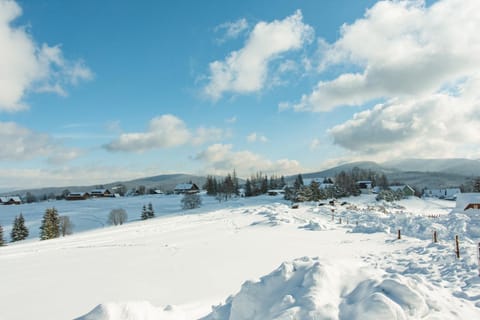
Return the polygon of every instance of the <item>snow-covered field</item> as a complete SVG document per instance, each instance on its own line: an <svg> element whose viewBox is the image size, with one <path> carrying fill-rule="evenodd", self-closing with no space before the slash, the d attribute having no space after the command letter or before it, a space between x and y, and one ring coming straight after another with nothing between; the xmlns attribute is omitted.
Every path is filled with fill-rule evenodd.
<svg viewBox="0 0 480 320"><path fill-rule="evenodd" d="M0 207L0 224L4 226L7 240L14 216L23 213L31 234L28 240L0 248L0 320L29 319L165 319L169 320L188 319L221 320L316 319L480 319L480 280L478 268L477 244L480 239L480 217L450 212L455 203L439 200L408 199L391 204L376 203L371 195L345 199L349 204L335 206L304 203L297 209L290 208L289 203L277 197L262 196L219 203L204 195L202 208L186 211L180 210L180 196L145 197L102 199L73 202L61 201L28 205ZM56 206L60 215L69 215L75 225L74 234L68 237L38 242L38 228L45 209ZM108 214L113 207L127 209L130 223L110 228L105 225ZM138 222L142 205L153 203L157 218ZM459 235L461 258L457 260L454 253L454 235ZM432 230L437 230L440 242L432 243ZM397 229L402 231L402 240L397 240Z"/></svg>

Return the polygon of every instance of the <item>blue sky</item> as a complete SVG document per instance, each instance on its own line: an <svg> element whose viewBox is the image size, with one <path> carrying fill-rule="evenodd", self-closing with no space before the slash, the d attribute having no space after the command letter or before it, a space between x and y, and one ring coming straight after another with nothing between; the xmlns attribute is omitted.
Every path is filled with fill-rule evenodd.
<svg viewBox="0 0 480 320"><path fill-rule="evenodd" d="M402 1L178 1L169 4L162 1L122 1L0 0L0 140L5 143L0 153L0 189L95 184L166 173L223 174L235 168L240 176L246 177L258 171L285 175L320 170L339 163L362 160L382 161L410 157L420 158L479 157L479 140L475 138L480 122L479 102L480 41L478 33L480 5L476 0Z"/></svg>

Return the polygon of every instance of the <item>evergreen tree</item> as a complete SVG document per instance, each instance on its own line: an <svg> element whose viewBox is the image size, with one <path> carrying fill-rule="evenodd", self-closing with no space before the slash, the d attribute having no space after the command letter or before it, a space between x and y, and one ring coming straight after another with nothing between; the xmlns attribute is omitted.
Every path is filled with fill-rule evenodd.
<svg viewBox="0 0 480 320"><path fill-rule="evenodd" d="M261 194L266 194L268 191L268 179L266 175L265 175L263 179L262 178L261 187Z"/></svg>
<svg viewBox="0 0 480 320"><path fill-rule="evenodd" d="M296 178L294 184L294 188L296 192L304 185L302 176L300 173Z"/></svg>
<svg viewBox="0 0 480 320"><path fill-rule="evenodd" d="M25 225L25 221L21 212L19 216L15 217L13 225L11 232L11 241L14 242L23 240L27 238L29 234L28 228Z"/></svg>
<svg viewBox="0 0 480 320"><path fill-rule="evenodd" d="M282 175L280 179L279 188L282 188L286 186L284 185L286 185L284 176Z"/></svg>
<svg viewBox="0 0 480 320"><path fill-rule="evenodd" d="M320 194L319 183L314 180L313 180L310 185L309 187L311 192L311 196L309 200L312 201L316 201L320 200Z"/></svg>
<svg viewBox="0 0 480 320"><path fill-rule="evenodd" d="M473 192L480 192L480 177L476 177L478 178L475 178L473 185Z"/></svg>
<svg viewBox="0 0 480 320"><path fill-rule="evenodd" d="M53 208L48 208L45 213L43 217L42 222L40 229L41 230L40 235L40 240L45 240L60 237L60 226L59 217L57 209Z"/></svg>
<svg viewBox="0 0 480 320"><path fill-rule="evenodd" d="M216 195L217 191L217 183L216 179L212 176L207 176L207 178L204 188L206 190L207 194L208 195L212 196Z"/></svg>
<svg viewBox="0 0 480 320"><path fill-rule="evenodd" d="M232 179L233 179L234 193L237 197L239 194L239 182L238 178L236 174L236 170L234 168Z"/></svg>
<svg viewBox="0 0 480 320"><path fill-rule="evenodd" d="M141 219L144 220L145 220L149 218L146 206L144 204L142 208Z"/></svg>
<svg viewBox="0 0 480 320"><path fill-rule="evenodd" d="M152 203L149 203L148 206L147 210L148 218L154 218L155 216L155 215Z"/></svg>
<svg viewBox="0 0 480 320"><path fill-rule="evenodd" d="M250 179L247 178L245 185L245 197L248 197L253 196L252 187L250 180Z"/></svg>
<svg viewBox="0 0 480 320"><path fill-rule="evenodd" d="M3 235L3 228L0 224L0 247L3 246L5 246L5 243Z"/></svg>

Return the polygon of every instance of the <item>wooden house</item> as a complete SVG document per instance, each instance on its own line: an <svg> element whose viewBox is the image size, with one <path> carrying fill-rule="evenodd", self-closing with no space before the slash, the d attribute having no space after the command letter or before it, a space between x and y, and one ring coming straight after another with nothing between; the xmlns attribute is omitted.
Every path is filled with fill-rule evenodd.
<svg viewBox="0 0 480 320"><path fill-rule="evenodd" d="M394 192L399 191L401 191L404 195L406 197L415 195L415 191L411 186L407 185L400 185L396 186L389 186L389 189Z"/></svg>
<svg viewBox="0 0 480 320"><path fill-rule="evenodd" d="M66 200L85 200L89 198L90 196L91 195L87 192L80 192L78 193L71 193L67 195Z"/></svg>
<svg viewBox="0 0 480 320"><path fill-rule="evenodd" d="M480 193L461 193L457 195L455 212L462 212L466 213L471 212L480 212Z"/></svg>
<svg viewBox="0 0 480 320"><path fill-rule="evenodd" d="M110 190L106 189L95 189L90 192L90 196L93 197L113 197L115 196Z"/></svg>
<svg viewBox="0 0 480 320"><path fill-rule="evenodd" d="M175 186L174 193L177 194L190 194L199 193L200 191L199 187L194 183L182 183L184 184L179 184Z"/></svg>
<svg viewBox="0 0 480 320"><path fill-rule="evenodd" d="M1 197L0 198L0 204L5 205L20 205L22 202L20 198L21 197L15 196L3 196Z"/></svg>

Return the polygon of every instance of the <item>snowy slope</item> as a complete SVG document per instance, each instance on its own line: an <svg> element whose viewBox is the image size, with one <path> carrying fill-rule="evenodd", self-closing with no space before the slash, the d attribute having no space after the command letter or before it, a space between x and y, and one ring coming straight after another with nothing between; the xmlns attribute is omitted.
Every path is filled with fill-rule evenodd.
<svg viewBox="0 0 480 320"><path fill-rule="evenodd" d="M0 274L4 275L0 295L0 319L67 319L78 318L83 320L130 319L232 319L471 319L480 318L480 286L476 250L478 220L464 215L450 214L451 203L408 199L392 205L373 202L370 196L349 199L349 205L335 207L301 204L299 209L292 209L281 198L267 197L234 200L219 204L205 197L203 207L181 216L177 199L165 197L154 204L156 212L162 211L165 216L150 220L133 222L119 227L111 227L75 234L66 238L44 241L30 240L0 248ZM453 237L458 232L461 240L461 257L458 261L453 253ZM433 229L440 230L440 243L432 244L430 237ZM103 214L107 206L99 202L99 207L91 213ZM402 229L404 238L396 240L396 229ZM136 207L148 199L137 199L138 203L125 205ZM335 215L332 222L332 208Z"/></svg>

